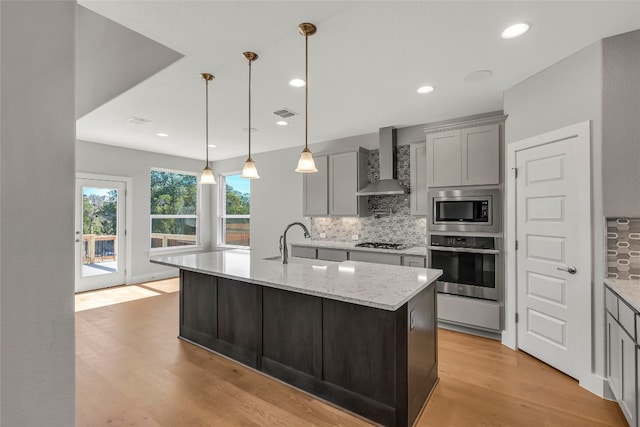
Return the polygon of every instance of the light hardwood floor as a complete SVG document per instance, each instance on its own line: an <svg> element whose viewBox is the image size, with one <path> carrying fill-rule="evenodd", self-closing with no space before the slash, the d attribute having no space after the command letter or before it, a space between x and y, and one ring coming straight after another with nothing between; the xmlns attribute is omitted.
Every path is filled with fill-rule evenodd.
<svg viewBox="0 0 640 427"><path fill-rule="evenodd" d="M231 426L242 425L265 426L367 426L371 424L297 390L233 362L178 340L178 298L177 279L78 295L76 299L82 310L76 313L77 426ZM439 383L416 426L622 426L627 425L616 404L599 398L578 386L577 382L522 352L510 350L495 341L440 329L439 334ZM116 303L90 309L91 300L108 301L112 298ZM140 299L145 290L159 295ZM123 296L131 289L131 301Z"/></svg>

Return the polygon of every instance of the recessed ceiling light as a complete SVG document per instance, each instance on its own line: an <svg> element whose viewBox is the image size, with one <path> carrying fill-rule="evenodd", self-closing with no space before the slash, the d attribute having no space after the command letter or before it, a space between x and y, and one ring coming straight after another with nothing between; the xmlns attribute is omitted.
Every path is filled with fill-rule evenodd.
<svg viewBox="0 0 640 427"><path fill-rule="evenodd" d="M425 94L433 92L435 88L433 86L427 85L428 86L423 86L417 89L417 93L421 94Z"/></svg>
<svg viewBox="0 0 640 427"><path fill-rule="evenodd" d="M526 33L530 28L531 24L527 22L523 22L521 23L517 23L510 26L503 31L501 35L502 39L510 39L518 37Z"/></svg>
<svg viewBox="0 0 640 427"><path fill-rule="evenodd" d="M281 120L274 123L277 123L275 124L281 126L285 126L289 124L289 122L287 121Z"/></svg>
<svg viewBox="0 0 640 427"><path fill-rule="evenodd" d="M295 87L304 87L305 85L305 81L301 79L296 78L289 81L289 85Z"/></svg>
<svg viewBox="0 0 640 427"><path fill-rule="evenodd" d="M162 137L168 137L169 135L165 133L157 133L157 136Z"/></svg>
<svg viewBox="0 0 640 427"><path fill-rule="evenodd" d="M212 144L208 144L208 147L212 148L216 148L216 145Z"/></svg>

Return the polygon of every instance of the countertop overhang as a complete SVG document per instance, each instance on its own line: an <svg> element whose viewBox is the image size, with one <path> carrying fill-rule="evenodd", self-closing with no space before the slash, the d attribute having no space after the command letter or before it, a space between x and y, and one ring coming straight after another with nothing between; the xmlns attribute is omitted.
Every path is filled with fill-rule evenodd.
<svg viewBox="0 0 640 427"><path fill-rule="evenodd" d="M625 279L605 278L603 282L607 285L637 311L640 312L640 280L630 279Z"/></svg>
<svg viewBox="0 0 640 427"><path fill-rule="evenodd" d="M394 312L443 274L441 270L350 261L332 263L324 261L308 260L283 264L277 260L268 260L252 257L249 250L227 250L222 251L192 254L167 256L152 258L150 262L190 271L233 279L245 282L377 308Z"/></svg>

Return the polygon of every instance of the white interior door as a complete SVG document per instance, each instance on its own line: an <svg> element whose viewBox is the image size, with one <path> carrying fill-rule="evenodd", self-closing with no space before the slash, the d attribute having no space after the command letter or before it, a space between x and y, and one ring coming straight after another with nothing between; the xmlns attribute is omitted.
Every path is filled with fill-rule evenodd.
<svg viewBox="0 0 640 427"><path fill-rule="evenodd" d="M125 182L90 179L76 179L76 230L75 234L76 254L76 274L75 291L79 292L125 284L125 194L126 186Z"/></svg>
<svg viewBox="0 0 640 427"><path fill-rule="evenodd" d="M526 141L525 148L516 151L516 165L517 169L516 190L517 281L518 347L569 375L579 379L582 367L581 359L590 357L590 348L585 348L582 331L591 321L590 310L591 299L590 224L590 164L589 131L588 126L573 127L532 138Z"/></svg>

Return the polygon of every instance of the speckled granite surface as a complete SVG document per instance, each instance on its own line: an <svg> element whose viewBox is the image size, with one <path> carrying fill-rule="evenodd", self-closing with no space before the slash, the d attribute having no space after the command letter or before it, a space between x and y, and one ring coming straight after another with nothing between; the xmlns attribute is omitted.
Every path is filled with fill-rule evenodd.
<svg viewBox="0 0 640 427"><path fill-rule="evenodd" d="M397 266L349 261L337 263L292 263L285 265L276 260L252 259L249 251L235 250L161 257L153 258L151 262L196 272L234 279L250 283L367 306L393 311L399 308L440 276L442 270Z"/></svg>
<svg viewBox="0 0 640 427"><path fill-rule="evenodd" d="M640 280L619 279L611 278L605 278L604 282L638 312L640 312Z"/></svg>
<svg viewBox="0 0 640 427"><path fill-rule="evenodd" d="M307 240L300 242L292 243L292 246L310 247L317 248L327 248L349 250L366 251L371 252L386 253L402 255L410 255L427 256L427 250L425 246L416 246L401 250L368 248L355 247L355 243L349 242L330 241L324 240Z"/></svg>

